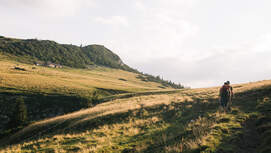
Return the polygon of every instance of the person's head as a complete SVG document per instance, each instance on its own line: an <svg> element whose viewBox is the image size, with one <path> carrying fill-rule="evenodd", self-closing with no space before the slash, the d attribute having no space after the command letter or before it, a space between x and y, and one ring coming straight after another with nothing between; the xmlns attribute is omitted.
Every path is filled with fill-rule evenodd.
<svg viewBox="0 0 271 153"><path fill-rule="evenodd" d="M224 85L230 85L230 81L226 81L225 83L224 81Z"/></svg>

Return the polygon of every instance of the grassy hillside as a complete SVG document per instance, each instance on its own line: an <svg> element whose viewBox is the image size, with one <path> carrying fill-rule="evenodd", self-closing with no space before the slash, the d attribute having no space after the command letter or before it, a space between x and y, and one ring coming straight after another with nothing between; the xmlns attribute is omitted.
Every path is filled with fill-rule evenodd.
<svg viewBox="0 0 271 153"><path fill-rule="evenodd" d="M270 142L271 138L271 133L270 129L271 125L271 81L261 81L253 83L234 85L235 96L233 102L232 112L225 114L219 109L218 100L218 87L213 88L182 90L177 93L141 96L124 99L119 99L97 105L91 108L65 115L33 123L10 137L1 140L2 144L9 144L1 148L1 152L111 152L162 152L211 153L245 153L249 152L266 153L271 152Z"/></svg>
<svg viewBox="0 0 271 153"><path fill-rule="evenodd" d="M5 55L11 60L15 60L22 63L33 64L48 65L53 64L61 67L63 66L67 66L71 68L79 68L90 69L94 67L99 66L110 68L119 69L140 74L137 77L146 82L155 82L163 85L159 87L165 86L178 89L182 89L184 87L180 84L176 84L170 81L163 80L159 77L155 77L151 75L143 74L123 63L119 56L112 52L112 51L101 45L96 45L80 46L65 44L59 44L53 41L48 40L26 39L21 39L7 38L0 35L0 54Z"/></svg>
<svg viewBox="0 0 271 153"><path fill-rule="evenodd" d="M153 82L140 81L142 80L137 78L139 74L134 73L121 70L117 69L112 69L104 67L95 67L89 70L83 69L78 69L68 68L58 69L32 65L28 64L24 64L8 60L5 60L4 56L0 55L1 63L0 72L1 70L1 87L15 88L19 90L37 91L47 93L79 94L80 95L87 96L94 89L100 88L106 90L106 89L119 90L125 92L134 92L148 90L154 90L159 89L160 84ZM21 70L15 69L15 66L26 70Z"/></svg>
<svg viewBox="0 0 271 153"><path fill-rule="evenodd" d="M101 102L118 97L127 97L144 92L167 91L173 88L164 87L162 84L142 80L138 78L140 74L117 69L96 66L90 69L76 69L67 67L60 69L51 68L29 64L22 64L22 63L10 60L10 58L14 59L15 57L8 56L0 54L0 122L0 134L2 129L8 121L13 112L15 99L18 97L23 97L27 106L28 110L29 121L38 120L68 113L84 108L91 107ZM94 94L95 93L97 99L93 100Z"/></svg>

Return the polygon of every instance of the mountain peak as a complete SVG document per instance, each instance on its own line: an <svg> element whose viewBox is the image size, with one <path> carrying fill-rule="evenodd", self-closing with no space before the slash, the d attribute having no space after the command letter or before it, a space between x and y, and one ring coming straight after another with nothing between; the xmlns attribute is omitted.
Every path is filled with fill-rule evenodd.
<svg viewBox="0 0 271 153"><path fill-rule="evenodd" d="M103 45L96 44L92 45L88 45L83 47L75 46L77 45L60 44L54 41L49 40L27 39L19 39L7 38L1 35L0 44L0 52L6 54L11 54L16 56L20 56L20 60L24 62L30 63L34 63L38 61L46 62L50 61L56 63L66 66L77 68L86 68L90 65L96 65L125 70L127 71L131 71L135 72L136 71L128 66L122 62L121 58L112 51L108 49Z"/></svg>

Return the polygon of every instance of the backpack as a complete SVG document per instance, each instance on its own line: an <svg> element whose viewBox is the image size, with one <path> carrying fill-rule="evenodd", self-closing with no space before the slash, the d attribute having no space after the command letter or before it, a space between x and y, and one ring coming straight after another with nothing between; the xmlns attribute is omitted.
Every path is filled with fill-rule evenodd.
<svg viewBox="0 0 271 153"><path fill-rule="evenodd" d="M230 86L224 85L223 85L221 89L221 97L225 97L229 98L230 96Z"/></svg>

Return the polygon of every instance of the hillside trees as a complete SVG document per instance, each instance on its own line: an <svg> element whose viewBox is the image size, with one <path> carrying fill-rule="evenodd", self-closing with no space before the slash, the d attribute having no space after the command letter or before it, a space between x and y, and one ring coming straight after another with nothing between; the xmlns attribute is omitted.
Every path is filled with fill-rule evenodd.
<svg viewBox="0 0 271 153"><path fill-rule="evenodd" d="M137 71L126 65L121 61L120 57L105 47L101 45L89 45L84 47L82 46L80 47L75 45L65 44L59 44L53 41L46 40L28 39L25 40L21 39L14 39L10 38L0 37L0 53L6 53L11 54L16 56L20 56L20 62L24 62L31 63L30 61L32 60L32 64L38 60L43 62L50 61L54 63L76 68L86 68L90 65L98 65L113 68L136 72Z"/></svg>
<svg viewBox="0 0 271 153"><path fill-rule="evenodd" d="M137 78L143 81L148 82L148 81L150 82L154 82L159 83L166 87L171 87L175 89L182 89L185 87L179 83L177 84L171 81L165 80L159 76L155 76L145 73L146 74L142 73L140 74L142 75L138 75Z"/></svg>
<svg viewBox="0 0 271 153"><path fill-rule="evenodd" d="M17 97L15 101L15 105L12 116L11 117L9 124L10 127L15 127L25 124L27 121L27 108L24 102L24 101L23 97Z"/></svg>

